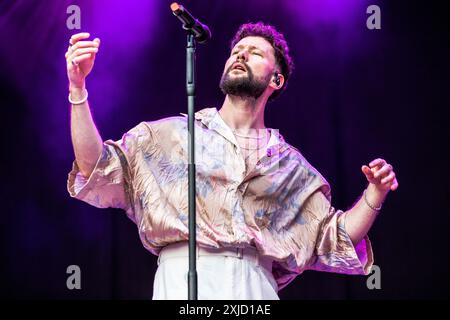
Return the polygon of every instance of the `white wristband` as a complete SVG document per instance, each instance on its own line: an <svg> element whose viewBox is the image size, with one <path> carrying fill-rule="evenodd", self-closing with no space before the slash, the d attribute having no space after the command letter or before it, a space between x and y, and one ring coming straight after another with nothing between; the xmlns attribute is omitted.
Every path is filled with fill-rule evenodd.
<svg viewBox="0 0 450 320"><path fill-rule="evenodd" d="M85 89L82 90L86 93L84 98L78 101L73 101L71 98L71 94L69 93L68 99L71 104L73 105L77 105L82 104L87 101L88 97L88 91Z"/></svg>
<svg viewBox="0 0 450 320"><path fill-rule="evenodd" d="M370 204L368 200L367 199L366 193L367 189L365 189L363 193L363 195L365 202L367 205L368 206L373 210L377 212L379 212L381 210L383 203L382 203L377 207L373 206L375 205Z"/></svg>

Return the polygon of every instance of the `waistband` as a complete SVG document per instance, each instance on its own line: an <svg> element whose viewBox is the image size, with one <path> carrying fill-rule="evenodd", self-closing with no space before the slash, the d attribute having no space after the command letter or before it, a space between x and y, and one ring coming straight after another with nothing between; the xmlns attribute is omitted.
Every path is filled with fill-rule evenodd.
<svg viewBox="0 0 450 320"><path fill-rule="evenodd" d="M246 247L242 248L234 247L225 247L217 248L200 246L197 243L196 250L197 261L202 256L223 256L234 257L238 259L245 259L263 267L271 273L272 271L272 265L273 259L260 255L255 247ZM179 242L165 246L161 251L158 257L158 266L167 259L175 257L189 257L189 246L187 240L182 242Z"/></svg>

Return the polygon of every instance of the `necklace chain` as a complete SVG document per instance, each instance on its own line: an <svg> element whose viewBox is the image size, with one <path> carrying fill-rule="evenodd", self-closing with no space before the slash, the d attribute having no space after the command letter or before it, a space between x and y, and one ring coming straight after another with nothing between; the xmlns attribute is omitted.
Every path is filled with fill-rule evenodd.
<svg viewBox="0 0 450 320"><path fill-rule="evenodd" d="M245 150L250 151L248 155L245 156L244 160L245 164L249 158L256 153L258 154L258 153L266 147L268 142L267 138L270 134L270 130L266 129L265 128L265 133L263 136L259 137L241 135L236 132L236 130L233 130L233 132L236 137L240 137L248 140L252 139L256 140L256 143L257 147L255 148L249 148L240 144L239 145L240 148ZM262 139L266 139L266 143L259 146Z"/></svg>
<svg viewBox="0 0 450 320"><path fill-rule="evenodd" d="M256 154L259 158L260 150L263 148L256 148L258 149L253 149L252 153L251 151L246 157L245 155L244 162L244 164L245 162L247 166L247 161L248 161L250 157L256 153ZM264 145L263 147L265 147Z"/></svg>
<svg viewBox="0 0 450 320"><path fill-rule="evenodd" d="M256 136L257 137L253 136L249 136L238 134L236 130L233 130L234 135L242 138L250 139L254 139L259 140L263 139L267 137L268 131L267 129L264 129L265 133L264 135L260 137Z"/></svg>
<svg viewBox="0 0 450 320"><path fill-rule="evenodd" d="M259 147L259 142L257 142L257 146L256 148L252 148L244 147L241 145L239 145L241 149L247 150L248 151L252 151L244 157L244 162L248 162L247 161L250 157L256 153L257 155L263 150L267 147L267 141L268 143L267 139L265 144L264 143L260 146ZM267 134L266 137L267 138Z"/></svg>
<svg viewBox="0 0 450 320"><path fill-rule="evenodd" d="M265 136L266 140L266 143L261 143L261 146L259 141L256 142L256 148L252 147L249 147L245 144L239 144L239 146L241 149L250 150L258 150L264 148L267 144L268 143L267 139L267 135Z"/></svg>
<svg viewBox="0 0 450 320"><path fill-rule="evenodd" d="M250 157L256 153L259 154L260 150L262 150L267 147L268 141L267 137L270 136L270 129L265 128L267 129L264 129L265 133L264 135L260 137L248 136L242 135L237 133L236 130L232 130L233 134L237 137L240 137L248 140L252 139L256 140L256 143L257 147L255 148L251 148L245 147L238 143L240 148L245 150L250 151L248 155L245 156L244 161L246 164ZM261 139L266 139L266 143L261 146L259 146L260 142Z"/></svg>
<svg viewBox="0 0 450 320"><path fill-rule="evenodd" d="M241 145L239 145L241 149L250 150L257 150L261 149L265 147L265 145L259 146L258 146L255 148L251 148L245 147Z"/></svg>

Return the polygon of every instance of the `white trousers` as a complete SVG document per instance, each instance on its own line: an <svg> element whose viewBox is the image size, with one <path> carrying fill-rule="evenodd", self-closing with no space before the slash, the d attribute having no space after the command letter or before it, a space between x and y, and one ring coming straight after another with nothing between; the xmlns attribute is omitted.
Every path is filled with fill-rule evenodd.
<svg viewBox="0 0 450 320"><path fill-rule="evenodd" d="M265 257L260 257L255 248L230 248L212 249L197 246L198 300L279 300L277 293L277 285L271 271L272 265L272 260ZM180 242L164 247L158 258L158 267L155 275L152 300L188 300L188 242Z"/></svg>

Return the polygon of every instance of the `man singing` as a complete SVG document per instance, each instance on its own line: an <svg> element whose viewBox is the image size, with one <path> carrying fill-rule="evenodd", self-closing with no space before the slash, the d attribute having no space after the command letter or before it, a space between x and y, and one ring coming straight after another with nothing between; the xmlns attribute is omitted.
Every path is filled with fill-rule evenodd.
<svg viewBox="0 0 450 320"><path fill-rule="evenodd" d="M196 163L196 193L198 295L198 299L279 299L278 292L306 269L351 274L368 274L373 263L372 249L367 234L377 215L388 192L399 187L392 166L380 158L360 167L368 182L359 200L346 212L331 207L331 191L329 183L297 150L286 142L278 131L265 126L264 113L267 102L273 100L285 89L293 68L288 46L283 36L272 26L261 23L241 25L231 43L231 51L219 83L225 97L220 109L206 108L195 113ZM71 108L71 135L76 159L68 180L68 189L71 196L100 208L122 208L136 224L143 244L152 253L159 256L152 299L187 299L188 233L187 117L179 116L139 124L117 141L103 141L93 121L87 99L85 79L92 69L101 39L88 40L90 34L80 33L72 36L66 56Z"/></svg>

